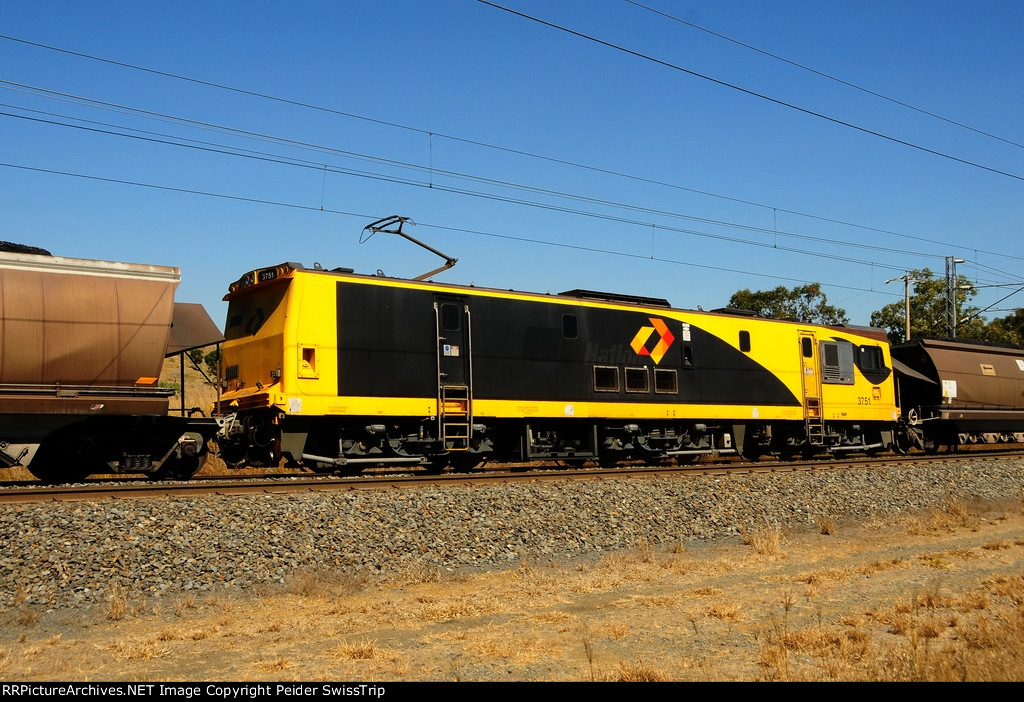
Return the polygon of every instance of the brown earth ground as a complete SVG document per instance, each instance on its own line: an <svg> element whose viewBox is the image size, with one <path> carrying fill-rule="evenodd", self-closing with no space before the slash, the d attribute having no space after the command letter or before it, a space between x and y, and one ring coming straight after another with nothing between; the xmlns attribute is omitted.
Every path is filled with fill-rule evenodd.
<svg viewBox="0 0 1024 702"><path fill-rule="evenodd" d="M0 678L6 681L104 680L139 681L347 681L878 680L1021 680L1024 676L1024 519L1021 503L974 505L952 502L942 511L864 524L820 523L816 531L791 534L767 527L736 541L654 548L647 545L585 561L527 562L506 570L454 574L422 567L383 582L340 572L298 572L283 586L143 600L124 592L97 609L45 613L24 605L1 613Z"/></svg>

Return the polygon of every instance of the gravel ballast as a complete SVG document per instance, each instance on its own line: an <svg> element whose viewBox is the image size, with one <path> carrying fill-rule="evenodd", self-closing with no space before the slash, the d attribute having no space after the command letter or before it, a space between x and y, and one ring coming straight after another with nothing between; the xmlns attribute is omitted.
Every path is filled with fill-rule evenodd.
<svg viewBox="0 0 1024 702"><path fill-rule="evenodd" d="M10 505L0 507L0 531L4 546L0 561L0 607L22 604L59 608L102 602L113 593L159 596L284 581L290 576L326 569L386 577L414 567L449 569L505 567L525 559L544 560L588 556L631 547L734 537L741 531L768 523L790 529L812 527L821 516L841 522L945 507L948 498L1019 502L1024 491L1024 461L978 459L965 462L937 461L926 466L835 471L556 481L422 488L409 490L327 492L233 497L219 496Z"/></svg>

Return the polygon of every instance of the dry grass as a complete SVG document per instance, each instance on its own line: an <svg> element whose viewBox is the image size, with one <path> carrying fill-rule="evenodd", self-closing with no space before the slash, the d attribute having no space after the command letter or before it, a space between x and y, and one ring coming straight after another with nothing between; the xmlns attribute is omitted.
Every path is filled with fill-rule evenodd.
<svg viewBox="0 0 1024 702"><path fill-rule="evenodd" d="M785 538L782 528L778 525L765 522L765 523L753 529L742 528L740 533L743 542L753 547L759 555L780 555Z"/></svg>
<svg viewBox="0 0 1024 702"><path fill-rule="evenodd" d="M163 643L157 640L149 641L135 641L128 639L110 644L107 649L113 656L115 660L122 662L145 662L169 655L170 651L168 647L159 644Z"/></svg>
<svg viewBox="0 0 1024 702"><path fill-rule="evenodd" d="M668 682L671 678L662 672L641 661L619 662L617 674L613 680L617 682Z"/></svg>
<svg viewBox="0 0 1024 702"><path fill-rule="evenodd" d="M124 588L118 585L114 585L110 589L106 599L108 607L106 617L112 621L119 621L127 617L133 616L139 611L139 603L133 602L128 591Z"/></svg>
<svg viewBox="0 0 1024 702"><path fill-rule="evenodd" d="M185 410L200 413L204 416L210 416L212 406L219 397L217 385L208 382L186 359L185 364ZM159 383L162 387L175 389L175 394L170 399L170 408L176 413L182 406L181 379L179 357L174 356L164 360ZM213 346L203 351L213 350ZM204 364L203 371L207 371Z"/></svg>
<svg viewBox="0 0 1024 702"><path fill-rule="evenodd" d="M364 639L358 642L350 644L346 641L331 651L340 658L354 660L370 660L380 656L381 652L374 641Z"/></svg>
<svg viewBox="0 0 1024 702"><path fill-rule="evenodd" d="M824 535L834 535L837 530L837 523L835 517L827 515L823 515L816 517L815 522L818 532Z"/></svg>
<svg viewBox="0 0 1024 702"><path fill-rule="evenodd" d="M740 619L741 607L740 603L730 602L724 603L715 603L710 606L707 611L708 615L716 619L727 621L736 621Z"/></svg>
<svg viewBox="0 0 1024 702"><path fill-rule="evenodd" d="M350 677L367 680L568 680L619 681L708 680L1019 680L1024 674L1024 518L1012 514L1010 519L987 519L977 534L971 526L921 537L907 534L902 525L884 532L826 537L819 532L773 537L787 557L768 557L753 545L689 546L638 544L630 550L587 561L555 565L536 558L509 570L456 575L417 561L386 579L337 570L293 574L284 584L229 596L222 591L161 600L147 610L116 588L84 627L79 616L68 617L69 626L55 631L52 615L24 605L7 611L0 637L0 671L5 679L218 679L264 680Z"/></svg>
<svg viewBox="0 0 1024 702"><path fill-rule="evenodd" d="M950 533L966 529L976 531L979 527L980 521L976 515L970 511L967 503L963 500L951 495L947 495L944 509L938 510L933 510L927 514L914 516L908 520L907 525L908 534L927 534Z"/></svg>

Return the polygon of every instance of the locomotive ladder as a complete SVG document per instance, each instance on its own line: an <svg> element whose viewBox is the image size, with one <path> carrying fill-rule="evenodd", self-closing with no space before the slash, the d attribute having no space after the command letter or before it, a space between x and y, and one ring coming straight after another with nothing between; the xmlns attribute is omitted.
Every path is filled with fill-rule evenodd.
<svg viewBox="0 0 1024 702"><path fill-rule="evenodd" d="M470 396L469 387L465 385L440 385L440 391L439 414L441 439L448 451L465 451L469 449L472 417L470 409Z"/></svg>
<svg viewBox="0 0 1024 702"><path fill-rule="evenodd" d="M820 398L812 397L806 397L806 427L807 437L809 444L819 446L824 445L824 431L823 420L821 415Z"/></svg>

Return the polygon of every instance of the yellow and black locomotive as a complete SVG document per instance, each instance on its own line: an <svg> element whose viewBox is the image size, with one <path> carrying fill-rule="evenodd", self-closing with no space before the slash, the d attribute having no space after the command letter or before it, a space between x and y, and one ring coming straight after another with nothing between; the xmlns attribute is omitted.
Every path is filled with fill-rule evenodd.
<svg viewBox="0 0 1024 702"><path fill-rule="evenodd" d="M402 462L438 467L496 461L560 460L565 462L675 459L683 463L703 454L738 453L752 457L769 452L787 454L888 448L898 417L889 347L881 330L761 319L728 311L705 312L674 309L664 300L574 290L554 296L354 274L350 269L325 270L288 263L249 272L230 287L223 360L225 390L219 404L221 454L230 464L277 465L281 459L310 466L357 467Z"/></svg>

